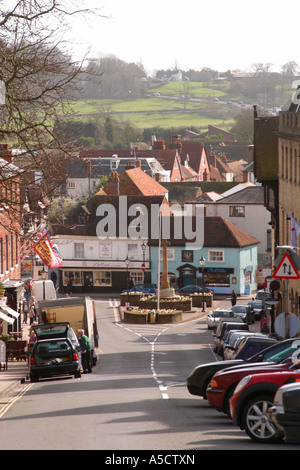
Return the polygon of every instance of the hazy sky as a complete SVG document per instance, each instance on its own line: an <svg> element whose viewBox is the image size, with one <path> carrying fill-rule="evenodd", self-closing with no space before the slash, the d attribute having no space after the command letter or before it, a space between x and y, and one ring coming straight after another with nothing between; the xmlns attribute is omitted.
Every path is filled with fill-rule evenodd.
<svg viewBox="0 0 300 470"><path fill-rule="evenodd" d="M300 64L298 32L298 21L299 3L295 0L275 1L263 0L252 0L248 3L237 0L150 0L146 2L139 0L86 0L83 4L87 7L98 7L99 13L110 18L90 18L88 22L81 20L76 25L76 41L82 44L75 47L78 57L90 43L93 58L112 54L127 62L142 62L147 71L171 68L176 64L183 70L193 69L198 70L206 66L220 71L239 69L249 71L252 64L260 62L273 64L271 71L280 71L281 66L290 60Z"/></svg>

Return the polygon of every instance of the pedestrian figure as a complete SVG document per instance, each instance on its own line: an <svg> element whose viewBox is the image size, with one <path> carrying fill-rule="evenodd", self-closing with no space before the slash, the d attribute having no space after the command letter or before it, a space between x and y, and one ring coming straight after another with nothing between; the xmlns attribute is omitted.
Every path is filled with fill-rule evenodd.
<svg viewBox="0 0 300 470"><path fill-rule="evenodd" d="M233 306L235 305L237 300L237 296L234 289L232 290L231 299L231 305Z"/></svg>
<svg viewBox="0 0 300 470"><path fill-rule="evenodd" d="M72 277L70 277L67 284L67 294L71 295L70 294L72 293L72 289L73 281Z"/></svg>
<svg viewBox="0 0 300 470"><path fill-rule="evenodd" d="M84 334L84 330L80 329L79 331L78 329L78 337L80 345L80 348L82 360L82 364L83 372L86 373L90 373L92 372L91 365L91 343L89 338Z"/></svg>
<svg viewBox="0 0 300 470"><path fill-rule="evenodd" d="M28 303L26 300L23 304L23 323L26 324L27 324L28 309Z"/></svg>

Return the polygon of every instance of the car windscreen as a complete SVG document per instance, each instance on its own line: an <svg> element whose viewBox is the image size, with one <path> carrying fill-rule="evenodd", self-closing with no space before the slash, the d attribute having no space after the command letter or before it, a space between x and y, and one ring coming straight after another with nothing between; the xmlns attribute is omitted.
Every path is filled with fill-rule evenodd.
<svg viewBox="0 0 300 470"><path fill-rule="evenodd" d="M232 316L231 312L227 311L216 311L211 314L212 318L213 317L219 318L228 317Z"/></svg>
<svg viewBox="0 0 300 470"><path fill-rule="evenodd" d="M246 312L247 310L247 306L243 306L239 305L241 306L233 306L232 309L233 312Z"/></svg>
<svg viewBox="0 0 300 470"><path fill-rule="evenodd" d="M263 361L280 363L287 360L288 359L292 360L291 358L293 354L297 353L298 350L300 356L300 340L296 340L291 343L291 344L275 354L273 352L273 355L263 359L265 360Z"/></svg>

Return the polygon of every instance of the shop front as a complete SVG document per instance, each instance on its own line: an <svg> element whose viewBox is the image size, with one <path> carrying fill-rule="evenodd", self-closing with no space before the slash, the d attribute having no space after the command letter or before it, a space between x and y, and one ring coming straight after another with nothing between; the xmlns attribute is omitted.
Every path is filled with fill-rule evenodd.
<svg viewBox="0 0 300 470"><path fill-rule="evenodd" d="M230 294L232 290L231 282L235 283L234 282L235 277L234 276L234 268L221 268L205 267L204 270L204 285L210 288L217 294ZM230 279L232 275L232 280Z"/></svg>
<svg viewBox="0 0 300 470"><path fill-rule="evenodd" d="M87 263L68 262L68 266L59 269L59 288L60 292L66 294L87 293L118 293L128 288L130 279L136 284L146 282L150 282L150 277L149 262L145 262L145 272L142 268L142 262L131 261L127 268L125 261L116 261L112 260L111 262L105 261L94 261Z"/></svg>

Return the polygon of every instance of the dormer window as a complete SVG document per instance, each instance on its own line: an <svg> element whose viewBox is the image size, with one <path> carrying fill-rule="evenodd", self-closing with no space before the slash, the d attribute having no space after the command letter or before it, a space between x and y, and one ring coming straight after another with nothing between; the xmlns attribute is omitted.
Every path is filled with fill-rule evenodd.
<svg viewBox="0 0 300 470"><path fill-rule="evenodd" d="M116 170L118 168L120 161L117 157L118 157L117 155L113 155L112 158L112 160L110 162L110 169L112 170Z"/></svg>

